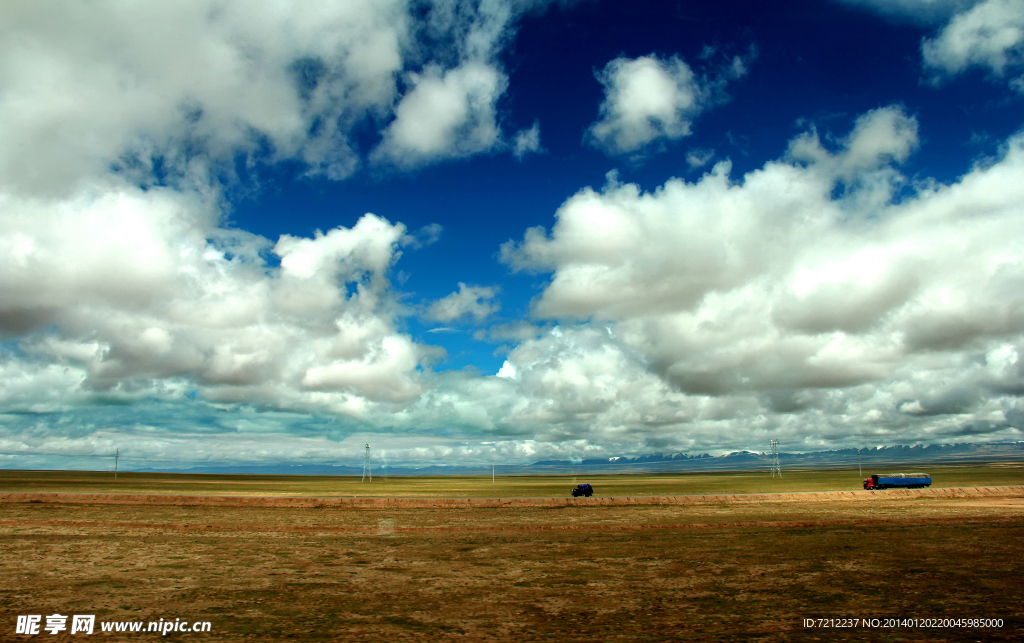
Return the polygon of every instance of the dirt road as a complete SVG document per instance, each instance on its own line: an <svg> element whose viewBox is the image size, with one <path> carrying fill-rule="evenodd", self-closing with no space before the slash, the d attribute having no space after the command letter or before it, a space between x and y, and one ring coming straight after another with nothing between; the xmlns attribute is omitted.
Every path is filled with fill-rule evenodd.
<svg viewBox="0 0 1024 643"><path fill-rule="evenodd" d="M0 493L0 503L34 503L251 507L339 507L377 509L384 508L457 508L601 506L669 505L692 506L715 504L805 503L847 501L863 501L922 498L964 498L975 497L998 498L1024 496L1024 486L1001 486L997 487L971 487L819 492L666 496L597 497L587 498L417 498L240 496L144 494Z"/></svg>

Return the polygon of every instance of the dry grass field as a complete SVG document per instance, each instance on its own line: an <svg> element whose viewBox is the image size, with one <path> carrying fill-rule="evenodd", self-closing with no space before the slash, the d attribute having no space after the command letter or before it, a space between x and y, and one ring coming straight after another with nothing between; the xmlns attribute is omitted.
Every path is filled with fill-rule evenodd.
<svg viewBox="0 0 1024 643"><path fill-rule="evenodd" d="M375 477L372 482L361 482L359 477L333 476L279 476L179 474L121 472L115 481L113 472L23 471L0 470L0 492L32 492L268 496L363 497L564 497L576 482L591 482L599 496L633 496L834 491L861 489L863 478L878 472L866 468L861 476L856 469L831 469L818 471L784 470L784 477L774 479L765 471L622 475L523 476L497 477L493 484L490 477ZM1024 463L1001 463L986 466L970 465L926 466L925 470L933 476L933 487L964 487L1018 485L1024 484Z"/></svg>
<svg viewBox="0 0 1024 643"><path fill-rule="evenodd" d="M96 640L309 641L1021 641L1024 622L1024 496L1010 492L994 496L896 498L877 495L866 501L762 502L733 504L484 508L310 508L106 505L69 502L0 502L0 640L75 641L81 634L15 635L17 615L86 614L103 621L209 620L209 633L102 633L96 625ZM232 493L206 479L126 477L112 490L86 475L60 482L56 473L39 480L3 473L0 491L124 492L135 484L165 493ZM686 480L595 480L595 488L655 493L764 492L763 475L719 474ZM840 629L805 628L804 618L999 618L1002 628L860 627ZM328 496L327 486L347 484L345 480L228 479L249 494L278 491ZM978 485L1021 484L1020 468L971 468L958 474ZM481 480L405 480L405 494L483 486ZM546 486L511 480L525 495L545 495ZM572 479L544 480L557 495L566 495Z"/></svg>

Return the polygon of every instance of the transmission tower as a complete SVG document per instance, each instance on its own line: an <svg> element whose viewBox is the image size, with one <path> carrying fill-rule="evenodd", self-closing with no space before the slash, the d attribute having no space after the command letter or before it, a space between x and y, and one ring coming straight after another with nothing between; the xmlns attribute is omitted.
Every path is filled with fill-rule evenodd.
<svg viewBox="0 0 1024 643"><path fill-rule="evenodd" d="M770 441L771 451L771 461L770 459L772 479L776 477L781 478L781 470L779 462L778 446L778 442L775 438Z"/></svg>
<svg viewBox="0 0 1024 643"><path fill-rule="evenodd" d="M365 447L364 463L362 479L363 482L367 481L372 482L372 474L370 462L370 445L367 443Z"/></svg>

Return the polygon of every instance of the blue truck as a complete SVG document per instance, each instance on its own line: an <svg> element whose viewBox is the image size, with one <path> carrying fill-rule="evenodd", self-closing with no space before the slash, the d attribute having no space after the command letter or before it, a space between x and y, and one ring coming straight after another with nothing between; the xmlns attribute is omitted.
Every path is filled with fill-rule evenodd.
<svg viewBox="0 0 1024 643"><path fill-rule="evenodd" d="M891 473L874 475L864 480L863 486L865 490L896 488L921 488L931 486L931 475L923 473Z"/></svg>

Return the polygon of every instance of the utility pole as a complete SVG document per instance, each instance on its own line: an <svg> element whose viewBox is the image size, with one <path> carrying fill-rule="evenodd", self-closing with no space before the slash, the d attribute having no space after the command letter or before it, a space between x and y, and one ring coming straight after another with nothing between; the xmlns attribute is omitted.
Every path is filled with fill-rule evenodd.
<svg viewBox="0 0 1024 643"><path fill-rule="evenodd" d="M857 453L858 451L858 458L859 476L863 476L862 470L861 457L861 448L858 448Z"/></svg>
<svg viewBox="0 0 1024 643"><path fill-rule="evenodd" d="M362 482L369 480L369 482L372 482L372 472L370 464L370 445L367 443L365 446L364 464Z"/></svg>
<svg viewBox="0 0 1024 643"><path fill-rule="evenodd" d="M492 484L496 483L495 482L495 457L493 451L492 453Z"/></svg>
<svg viewBox="0 0 1024 643"><path fill-rule="evenodd" d="M119 451L119 447L115 452L115 480L117 480L118 472Z"/></svg>
<svg viewBox="0 0 1024 643"><path fill-rule="evenodd" d="M775 438L770 441L771 451L771 466L772 478L774 479L776 476L781 479L781 470L779 462L778 446L778 442Z"/></svg>

